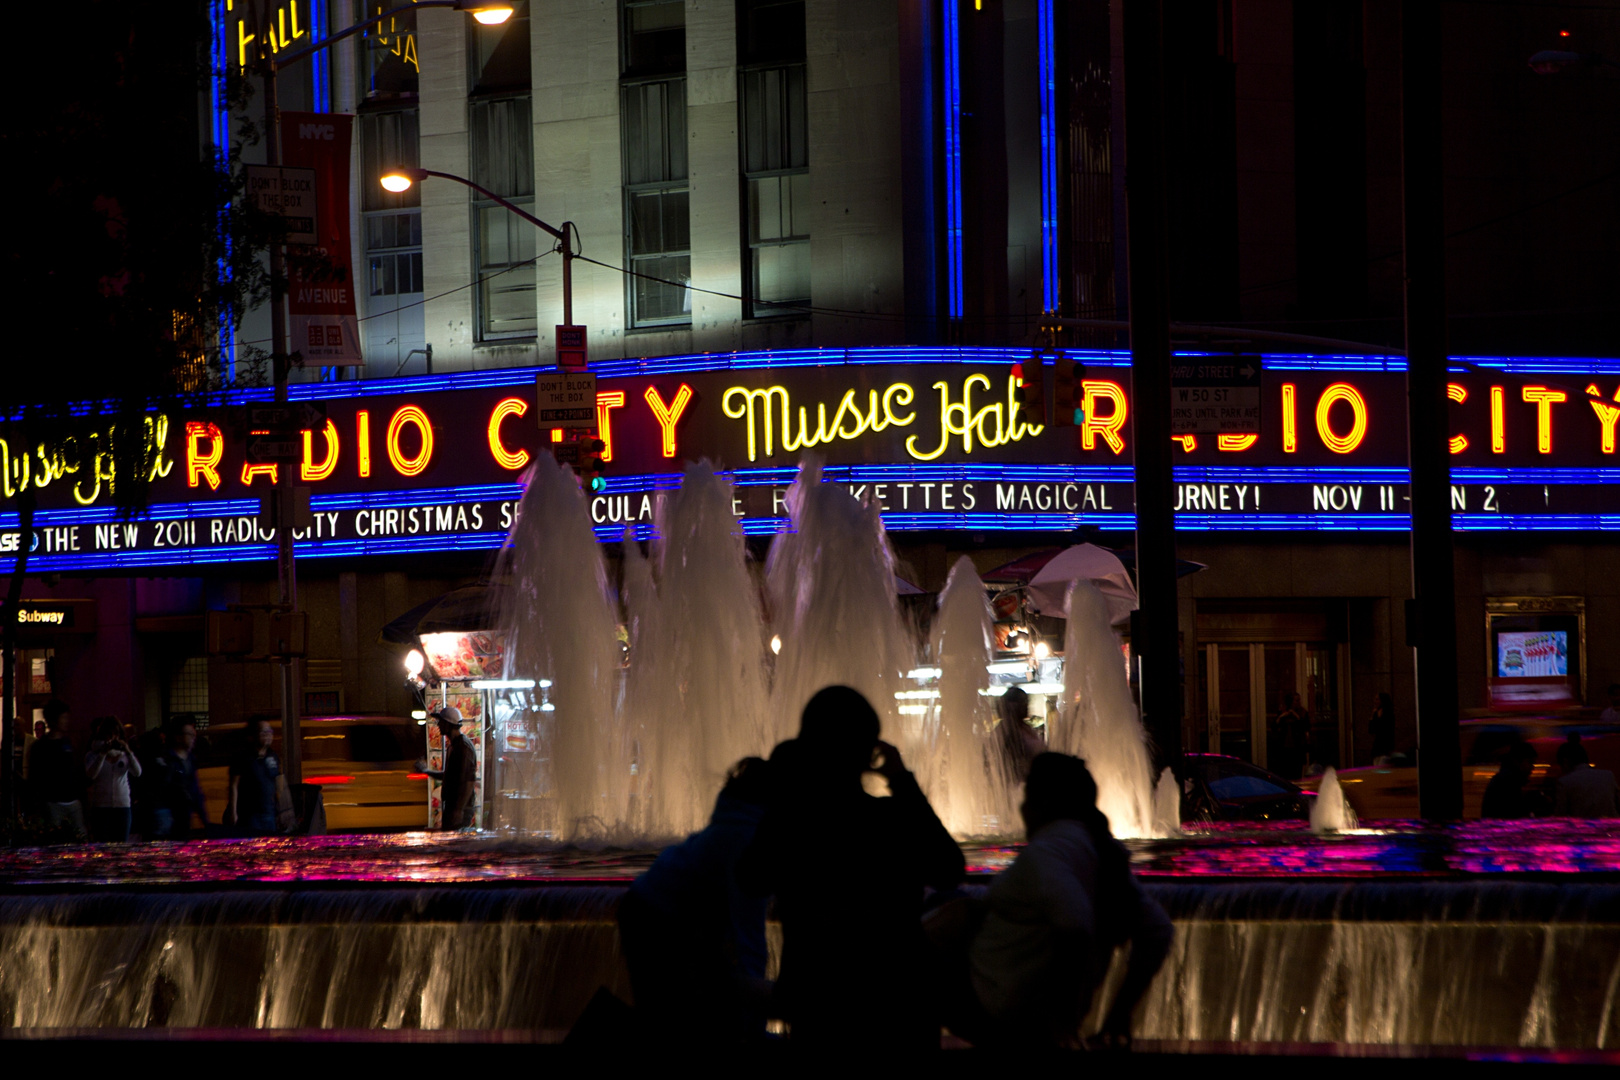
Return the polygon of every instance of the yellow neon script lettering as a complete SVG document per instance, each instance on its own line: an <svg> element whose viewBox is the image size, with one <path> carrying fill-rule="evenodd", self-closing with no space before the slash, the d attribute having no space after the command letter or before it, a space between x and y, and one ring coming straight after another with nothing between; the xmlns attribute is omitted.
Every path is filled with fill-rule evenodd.
<svg viewBox="0 0 1620 1080"><path fill-rule="evenodd" d="M792 430L792 405L789 391L780 385L761 389L741 387L728 388L722 395L722 411L727 417L746 421L749 461L758 460L762 432L765 457L773 456L776 448L776 409L780 412L782 450L789 452L824 444L837 438L852 440L868 431L880 431L890 426L907 426L915 420L915 412L897 416L894 405L907 406L913 401L913 390L908 384L897 383L889 385L880 398L877 391L869 391L867 410L863 415L856 403L856 390L847 390L834 414L832 426L828 426L825 403L818 404L816 429L811 432L807 407L799 406L797 435ZM854 426L845 428L846 421Z"/></svg>
<svg viewBox="0 0 1620 1080"><path fill-rule="evenodd" d="M988 448L1002 445L1038 434L1045 429L1040 425L1027 425L1022 421L1017 400L1017 379L1010 375L1007 382L1007 400L975 408L972 397L975 386L988 391L993 385L988 377L977 373L963 380L961 402L950 401L950 384L942 380L932 385L940 394L940 443L933 451L923 452L917 448L917 435L910 436L906 441L907 453L920 460L935 460L943 454L953 435L961 435L963 453L972 453L976 444Z"/></svg>

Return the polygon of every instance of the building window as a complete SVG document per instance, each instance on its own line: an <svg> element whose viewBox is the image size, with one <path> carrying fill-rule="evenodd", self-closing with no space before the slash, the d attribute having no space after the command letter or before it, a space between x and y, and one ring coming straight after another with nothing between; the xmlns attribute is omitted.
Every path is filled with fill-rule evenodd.
<svg viewBox="0 0 1620 1080"><path fill-rule="evenodd" d="M368 255L368 295L372 297L391 297L422 292L422 245L420 212L414 212L365 214L366 247Z"/></svg>
<svg viewBox="0 0 1620 1080"><path fill-rule="evenodd" d="M629 77L681 72L685 70L684 0L625 0L622 58L622 72Z"/></svg>
<svg viewBox="0 0 1620 1080"><path fill-rule="evenodd" d="M810 303L811 285L809 231L810 200L808 169L805 67L801 64L747 70L742 73L743 161L746 250L745 284L750 318L803 314Z"/></svg>
<svg viewBox="0 0 1620 1080"><path fill-rule="evenodd" d="M374 17L389 11L396 12L364 31L361 37L361 57L359 67L361 100L384 101L417 97L419 88L419 64L417 55L416 16L414 11L397 11L402 5L390 0L368 0L362 7L363 17Z"/></svg>
<svg viewBox="0 0 1620 1080"><path fill-rule="evenodd" d="M501 92L528 91L531 86L529 4L524 0L512 4L514 14L502 23L487 26L473 22L468 22L469 95L474 96Z"/></svg>
<svg viewBox="0 0 1620 1080"><path fill-rule="evenodd" d="M362 164L361 205L368 272L365 284L365 319L362 326L364 356L385 371L394 372L413 350L425 347L425 328L422 304L423 270L419 184L397 194L386 191L376 179L390 171L418 166L418 112L413 109L362 112L359 119Z"/></svg>
<svg viewBox="0 0 1620 1080"><path fill-rule="evenodd" d="M208 657L202 656L185 659L172 673L168 687L168 706L165 721L191 721L200 728L206 728L209 714Z"/></svg>
<svg viewBox="0 0 1620 1080"><path fill-rule="evenodd" d="M627 1L624 8L623 61L627 82L621 87L621 117L623 148L627 263L633 273L627 277L631 327L680 325L690 323L690 247L685 78L681 77L647 80L646 73L684 70L684 5L677 3Z"/></svg>
<svg viewBox="0 0 1620 1080"><path fill-rule="evenodd" d="M499 205L474 193L472 210L474 216L473 239L479 341L534 336L538 326L534 261L538 255L535 227ZM479 185L519 206L532 207L534 182L530 99L525 95L469 100L471 178Z"/></svg>

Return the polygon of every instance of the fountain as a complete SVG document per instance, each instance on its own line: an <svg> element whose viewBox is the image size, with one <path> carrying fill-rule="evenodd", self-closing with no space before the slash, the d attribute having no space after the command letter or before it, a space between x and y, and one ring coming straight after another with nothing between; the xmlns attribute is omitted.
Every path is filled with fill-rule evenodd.
<svg viewBox="0 0 1620 1080"><path fill-rule="evenodd" d="M1098 806L1107 817L1114 835L1123 838L1146 838L1162 834L1156 829L1151 761L1146 739L1130 689L1118 639L1111 628L1107 601L1096 588L1085 582L1076 582L1071 590L1065 643L1064 706L1058 723L1047 736L1052 749L1085 758L1098 784Z"/></svg>
<svg viewBox="0 0 1620 1080"><path fill-rule="evenodd" d="M842 681L866 693L949 828L962 839L1016 836L1015 787L1001 770L987 689L990 613L970 560L953 566L924 652L904 625L894 595L892 558L878 513L807 464L789 495L793 528L775 539L765 567L750 562L732 507L731 483L705 463L689 466L680 488L662 495L648 552L628 540L616 591L573 473L544 456L535 465L499 570L513 585L502 613L510 676L552 680L540 733L548 760L514 821L531 839L496 840L425 834L0 851L0 1028L46 1031L85 1027L296 1028L518 1028L560 1034L601 984L628 993L612 917L622 885L651 860L650 847L702 824L727 765L793 734L802 702L821 685ZM1150 1039L1588 1047L1613 1046L1620 1018L1620 840L1603 823L1556 822L1353 826L1335 776L1326 776L1310 824L1180 827L1177 782L1167 769L1154 785L1149 752L1102 595L1081 583L1071 593L1062 706L1048 719L1051 747L1087 758L1113 830L1128 841L1145 887L1177 921L1176 943L1138 1018L1138 1036ZM1005 867L1014 852L992 844L969 848L970 873ZM614 635L622 617L629 639L629 666Z"/></svg>
<svg viewBox="0 0 1620 1080"><path fill-rule="evenodd" d="M1000 738L991 736L995 720L987 691L987 664L991 658L993 616L981 581L969 557L961 556L953 567L940 597L929 654L939 671L937 690L910 691L919 700L934 700L933 708L914 707L926 723L903 752L944 825L958 838L993 837L1018 831L1014 793L1017 782L1007 771L1000 752Z"/></svg>
<svg viewBox="0 0 1620 1080"><path fill-rule="evenodd" d="M1317 795L1310 812L1310 825L1313 832L1320 834L1331 832L1342 832L1357 827L1357 816L1346 799L1335 769L1330 766L1324 772L1319 785Z"/></svg>

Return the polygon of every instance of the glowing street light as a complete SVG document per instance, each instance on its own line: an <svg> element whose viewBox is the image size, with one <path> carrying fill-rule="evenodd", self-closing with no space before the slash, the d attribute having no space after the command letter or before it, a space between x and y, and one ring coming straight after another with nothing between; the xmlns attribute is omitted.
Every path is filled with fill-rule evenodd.
<svg viewBox="0 0 1620 1080"><path fill-rule="evenodd" d="M559 241L556 250L562 254L563 324L572 327L572 261L577 253L571 238L577 235L577 229L572 222L564 222L561 227L555 227L541 220L526 210L469 179L455 174L422 168L399 168L380 176L379 183L387 191L398 194L430 177L452 180L469 188L513 213Z"/></svg>

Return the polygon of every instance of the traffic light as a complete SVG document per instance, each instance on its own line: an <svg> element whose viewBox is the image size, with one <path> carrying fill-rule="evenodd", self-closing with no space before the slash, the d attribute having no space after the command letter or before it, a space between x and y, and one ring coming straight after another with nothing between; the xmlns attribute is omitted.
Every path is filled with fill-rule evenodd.
<svg viewBox="0 0 1620 1080"><path fill-rule="evenodd" d="M1083 367L1060 351L1056 358L1054 377L1054 427L1074 426L1083 422Z"/></svg>
<svg viewBox="0 0 1620 1080"><path fill-rule="evenodd" d="M582 463L581 474L588 492L594 495L604 493L606 488L605 475L605 464L601 457L606 445L602 439L590 438L582 445L587 456Z"/></svg>
<svg viewBox="0 0 1620 1080"><path fill-rule="evenodd" d="M1018 386L1018 397L1021 418L1024 423L1032 426L1045 424L1044 366L1041 355L1036 351L1029 359L1018 365L1014 365L1013 374Z"/></svg>

